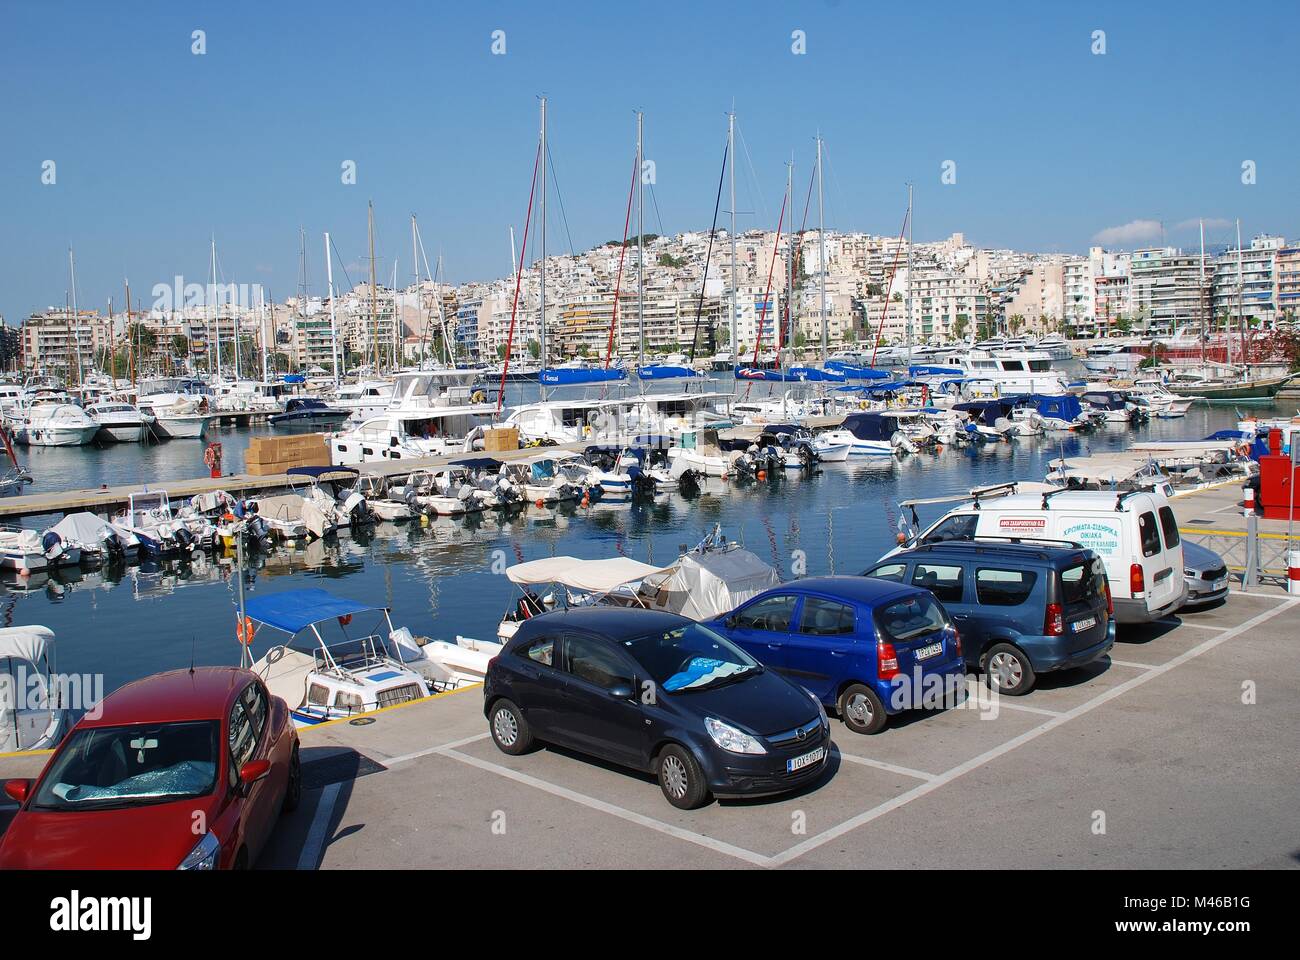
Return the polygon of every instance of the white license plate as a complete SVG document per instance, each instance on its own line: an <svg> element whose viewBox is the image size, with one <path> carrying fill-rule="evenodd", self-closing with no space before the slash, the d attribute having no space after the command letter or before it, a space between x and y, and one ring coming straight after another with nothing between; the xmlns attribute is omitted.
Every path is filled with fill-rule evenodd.
<svg viewBox="0 0 1300 960"><path fill-rule="evenodd" d="M1076 632L1081 632L1095 627L1097 622L1095 617L1090 617L1073 622L1072 629Z"/></svg>
<svg viewBox="0 0 1300 960"><path fill-rule="evenodd" d="M942 653L943 647L942 641L917 649L914 654L915 660L924 660L938 655Z"/></svg>
<svg viewBox="0 0 1300 960"><path fill-rule="evenodd" d="M1228 583L1228 579L1225 577L1214 581L1212 589L1214 593L1227 588Z"/></svg>
<svg viewBox="0 0 1300 960"><path fill-rule="evenodd" d="M819 747L813 751L796 758L791 759L787 761L787 773L796 771L821 761L824 755L825 747Z"/></svg>

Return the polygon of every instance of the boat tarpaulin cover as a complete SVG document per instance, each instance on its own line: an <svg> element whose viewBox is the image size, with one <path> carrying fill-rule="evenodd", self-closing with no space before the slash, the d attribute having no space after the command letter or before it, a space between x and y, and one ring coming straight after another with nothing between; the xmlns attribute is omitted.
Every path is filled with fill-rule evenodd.
<svg viewBox="0 0 1300 960"><path fill-rule="evenodd" d="M726 613L757 594L780 583L778 572L746 549L735 549L695 552L684 554L676 564L661 575L647 578L640 593L656 608L667 610L697 620L713 619Z"/></svg>
<svg viewBox="0 0 1300 960"><path fill-rule="evenodd" d="M42 626L32 625L4 628L0 628L0 659L9 658L27 661L38 666L45 657L48 650L54 646L56 636L50 629Z"/></svg>
<svg viewBox="0 0 1300 960"><path fill-rule="evenodd" d="M340 617L382 608L333 595L324 590L313 588L306 588L265 595L259 595L248 599L245 609L247 616L255 621L293 635L313 624Z"/></svg>
<svg viewBox="0 0 1300 960"><path fill-rule="evenodd" d="M664 569L623 557L592 560L585 560L568 556L558 556L517 564L508 568L506 572L508 579L517 584L532 585L555 583L578 590L599 593L609 593L621 585L640 580L651 574L660 572Z"/></svg>
<svg viewBox="0 0 1300 960"><path fill-rule="evenodd" d="M83 512L69 514L51 528L65 544L70 542L91 547L97 546L105 539L115 535L113 529L106 521L92 513Z"/></svg>

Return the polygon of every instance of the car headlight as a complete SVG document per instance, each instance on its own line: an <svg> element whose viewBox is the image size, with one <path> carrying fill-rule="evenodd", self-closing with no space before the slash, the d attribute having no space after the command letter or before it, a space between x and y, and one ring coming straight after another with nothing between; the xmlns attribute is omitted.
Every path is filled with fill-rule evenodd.
<svg viewBox="0 0 1300 960"><path fill-rule="evenodd" d="M815 704L818 710L820 719L823 725L829 726L829 720L827 712L819 697L809 692L811 698Z"/></svg>
<svg viewBox="0 0 1300 960"><path fill-rule="evenodd" d="M177 870L215 870L220 849L220 843L211 832L204 834L194 847L178 866Z"/></svg>
<svg viewBox="0 0 1300 960"><path fill-rule="evenodd" d="M733 726L711 717L706 717L704 721L706 729L713 741L721 748L729 752L741 754L763 754L767 751L756 739Z"/></svg>

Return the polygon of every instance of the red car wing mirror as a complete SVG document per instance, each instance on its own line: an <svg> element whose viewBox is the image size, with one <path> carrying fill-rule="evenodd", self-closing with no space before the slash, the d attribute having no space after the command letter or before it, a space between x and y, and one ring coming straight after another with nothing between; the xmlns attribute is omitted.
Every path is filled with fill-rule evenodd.
<svg viewBox="0 0 1300 960"><path fill-rule="evenodd" d="M4 787L4 791L9 797L20 805L24 803L28 796L33 782L31 779L10 779L5 782Z"/></svg>
<svg viewBox="0 0 1300 960"><path fill-rule="evenodd" d="M240 768L239 779L242 785L249 786L263 778L270 772L271 762L266 759L248 761Z"/></svg>

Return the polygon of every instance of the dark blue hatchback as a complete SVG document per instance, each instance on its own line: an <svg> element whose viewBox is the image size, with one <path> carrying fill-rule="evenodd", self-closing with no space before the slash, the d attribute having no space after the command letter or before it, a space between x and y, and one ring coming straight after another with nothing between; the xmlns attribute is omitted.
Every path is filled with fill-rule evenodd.
<svg viewBox="0 0 1300 960"><path fill-rule="evenodd" d="M825 577L799 580L771 588L710 625L770 667L809 690L829 709L836 710L850 730L867 735L884 728L889 716L907 709L954 704L964 696L964 669L959 635L951 626L947 613L927 590L857 577Z"/></svg>
<svg viewBox="0 0 1300 960"><path fill-rule="evenodd" d="M587 607L544 614L525 621L488 668L484 687L486 715L495 744L507 754L523 754L540 739L656 775L666 798L675 806L688 809L704 804L710 796L749 796L786 792L817 778L827 766L830 742L828 717L815 697L772 671L707 626L673 614L608 607Z"/></svg>

